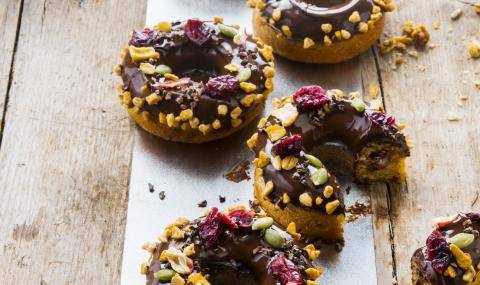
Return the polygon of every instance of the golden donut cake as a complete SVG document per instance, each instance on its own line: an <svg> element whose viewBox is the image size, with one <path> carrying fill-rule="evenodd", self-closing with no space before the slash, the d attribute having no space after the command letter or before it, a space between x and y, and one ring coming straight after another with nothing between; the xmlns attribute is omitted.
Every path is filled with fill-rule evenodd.
<svg viewBox="0 0 480 285"><path fill-rule="evenodd" d="M168 284L175 285L189 284L196 285L229 285L233 284L244 285L262 284L267 285L287 284L292 285L309 285L318 284L317 280L322 273L322 268L311 263L321 253L312 245L302 246L295 240L295 236L288 233L276 226L273 219L259 212L250 211L241 206L237 206L221 212L216 208L211 209L206 215L191 221L181 218L166 227L163 233L155 243L146 243L143 248L150 252L150 259L141 266L141 273L146 275L146 285Z"/></svg>
<svg viewBox="0 0 480 285"><path fill-rule="evenodd" d="M327 64L342 62L357 56L365 51L373 45L381 35L384 26L385 12L393 10L394 6L390 0L248 0L249 7L253 8L253 23L255 35L267 44L272 46L276 53L291 60L308 63Z"/></svg>
<svg viewBox="0 0 480 285"><path fill-rule="evenodd" d="M286 227L295 227L300 234L333 242L342 241L345 212L340 186L332 172L351 175L360 183L383 182L399 182L405 179L405 159L409 154L409 148L393 117L380 111L370 109L355 92L351 97L346 97L338 90L330 90L326 91L319 86L307 86L301 88L292 96L274 100L274 109L268 118L261 119L258 127L259 131L251 136L246 145L257 155L254 161L255 169L255 196L261 205L277 222Z"/></svg>
<svg viewBox="0 0 480 285"><path fill-rule="evenodd" d="M119 86L119 97L131 117L145 130L166 140L193 143L201 143L220 139L237 131L252 121L263 109L268 95L273 89L273 79L274 74L272 49L258 40L253 40L251 35L239 30L239 26L222 24L222 19L217 17L214 21L201 21L196 19L180 22L161 22L151 29L133 32L129 44L121 55L123 62L114 69L122 78L123 84Z"/></svg>

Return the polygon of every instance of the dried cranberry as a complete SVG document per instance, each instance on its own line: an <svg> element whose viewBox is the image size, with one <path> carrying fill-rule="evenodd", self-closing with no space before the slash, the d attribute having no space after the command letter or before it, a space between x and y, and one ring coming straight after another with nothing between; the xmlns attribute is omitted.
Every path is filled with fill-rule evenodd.
<svg viewBox="0 0 480 285"><path fill-rule="evenodd" d="M427 239L426 245L427 247L427 256L431 263L433 268L437 273L442 274L447 268L451 260L448 244L444 236L438 231L433 231Z"/></svg>
<svg viewBox="0 0 480 285"><path fill-rule="evenodd" d="M205 90L208 95L212 97L220 97L225 96L235 91L239 86L239 82L237 78L231 75L224 75L216 77L210 79L205 86Z"/></svg>
<svg viewBox="0 0 480 285"><path fill-rule="evenodd" d="M284 255L276 255L271 261L268 266L269 273L272 274L275 279L282 285L302 285L302 279L300 271L295 265L292 261L288 260Z"/></svg>
<svg viewBox="0 0 480 285"><path fill-rule="evenodd" d="M184 31L186 35L190 40L191 41L200 46L202 45L210 39L212 34L211 35L211 30L209 26L203 22L197 19L192 19L188 20L184 27Z"/></svg>
<svg viewBox="0 0 480 285"><path fill-rule="evenodd" d="M476 223L480 222L480 213L478 213L470 212L465 214L471 221Z"/></svg>
<svg viewBox="0 0 480 285"><path fill-rule="evenodd" d="M228 215L226 215L222 213L221 212L220 216L222 223L231 229L237 229L238 227L237 223L231 219L232 218Z"/></svg>
<svg viewBox="0 0 480 285"><path fill-rule="evenodd" d="M232 221L241 228L251 228L251 227L253 223L253 219L251 215L248 211L242 209L238 209L230 212L228 216L229 216Z"/></svg>
<svg viewBox="0 0 480 285"><path fill-rule="evenodd" d="M199 227L199 233L200 237L204 242L206 247L210 247L214 245L218 238L220 234L221 230L221 217L218 212L218 208L212 208L211 212L200 222Z"/></svg>
<svg viewBox="0 0 480 285"><path fill-rule="evenodd" d="M303 111L307 112L315 110L330 102L330 98L326 94L325 90L319 86L307 86L299 89L294 95L294 100L299 108Z"/></svg>
<svg viewBox="0 0 480 285"><path fill-rule="evenodd" d="M300 134L296 134L286 138L279 142L275 145L275 154L281 156L282 158L287 156L290 155L298 154L301 150L302 146L302 138Z"/></svg>
<svg viewBox="0 0 480 285"><path fill-rule="evenodd" d="M394 124L395 124L395 119L391 116L381 111L375 111L371 113L368 116L372 122L378 125L383 126L390 126Z"/></svg>
<svg viewBox="0 0 480 285"><path fill-rule="evenodd" d="M128 45L132 45L138 47L143 47L150 46L154 45L157 39L158 35L158 33L154 31L147 28L142 31L133 31L132 37L131 38Z"/></svg>

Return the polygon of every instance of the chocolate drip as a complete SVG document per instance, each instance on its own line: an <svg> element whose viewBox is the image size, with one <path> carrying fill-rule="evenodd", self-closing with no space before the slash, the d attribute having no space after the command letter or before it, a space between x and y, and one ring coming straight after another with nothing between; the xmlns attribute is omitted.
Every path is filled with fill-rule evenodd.
<svg viewBox="0 0 480 285"><path fill-rule="evenodd" d="M359 13L362 22L367 22L370 18L374 4L372 0L276 0L269 0L261 15L267 19L272 18L273 9L281 9L281 18L275 24L270 26L281 33L281 26L285 25L289 27L292 32L292 39L303 40L306 36L318 42L323 41L325 35L332 36L335 31L346 30L353 34L357 33L356 24L349 22L349 16L356 11ZM327 23L332 25L332 32L328 34L322 31L321 25Z"/></svg>

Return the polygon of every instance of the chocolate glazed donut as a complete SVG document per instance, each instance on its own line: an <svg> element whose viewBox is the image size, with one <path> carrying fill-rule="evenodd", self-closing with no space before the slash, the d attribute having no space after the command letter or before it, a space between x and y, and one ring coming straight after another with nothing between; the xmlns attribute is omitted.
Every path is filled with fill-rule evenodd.
<svg viewBox="0 0 480 285"><path fill-rule="evenodd" d="M176 285L186 284L199 285L213 284L218 285L236 284L243 285L257 284L268 285L287 284L291 285L316 284L316 279L322 274L322 268L313 266L312 261L317 258L320 253L313 245L308 245L304 248L300 247L295 241L292 236L274 225L273 219L258 212L248 211L243 206L237 206L220 213L215 207L204 217L191 221L180 219L167 227L157 243L153 244L148 243L143 247L151 253L150 260L142 265L142 273L147 276L147 285L171 284Z"/></svg>
<svg viewBox="0 0 480 285"><path fill-rule="evenodd" d="M311 237L318 237L324 240L336 242L343 240L343 225L345 213L340 186L328 168L344 174L353 175L358 182L375 182L380 181L393 182L402 181L405 175L404 160L410 153L404 136L399 131L392 117L382 112L369 109L355 92L351 98L345 98L339 90L324 91L320 86L302 87L294 96L274 101L274 110L268 118L261 119L256 133L247 141L247 145L254 151L257 157L254 161L255 169L255 196L263 208L283 226L296 228L298 232Z"/></svg>
<svg viewBox="0 0 480 285"><path fill-rule="evenodd" d="M291 60L310 63L335 63L351 59L368 49L380 37L384 24L384 13L393 10L394 6L390 0L248 0L248 5L254 9L253 18L254 31L258 37L268 44L272 46L275 52Z"/></svg>
<svg viewBox="0 0 480 285"><path fill-rule="evenodd" d="M435 219L436 230L431 233L427 239L425 246L416 250L411 260L412 272L412 285L471 285L480 284L480 213L472 213L461 213L448 217Z"/></svg>
<svg viewBox="0 0 480 285"><path fill-rule="evenodd" d="M203 22L199 20L189 20L185 22L161 22L152 29L133 32L129 45L122 54L123 63L117 66L115 71L122 77L123 83L119 89L120 99L134 120L144 129L167 140L195 143L207 142L225 137L240 129L254 119L263 109L268 95L273 89L273 79L274 74L272 49L258 40L253 40L250 34L239 31L238 27L224 25L219 17L215 22Z"/></svg>

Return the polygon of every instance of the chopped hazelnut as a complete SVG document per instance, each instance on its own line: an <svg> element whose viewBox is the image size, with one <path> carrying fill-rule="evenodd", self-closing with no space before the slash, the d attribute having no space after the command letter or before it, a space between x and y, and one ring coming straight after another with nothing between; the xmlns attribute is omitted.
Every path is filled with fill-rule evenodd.
<svg viewBox="0 0 480 285"><path fill-rule="evenodd" d="M182 121L186 121L190 120L193 116L193 111L191 109L188 109L181 111L179 115L179 116Z"/></svg>
<svg viewBox="0 0 480 285"><path fill-rule="evenodd" d="M136 97L132 100L134 106L139 107L137 108L142 108L144 104L145 100L144 98Z"/></svg>
<svg viewBox="0 0 480 285"><path fill-rule="evenodd" d="M240 82L240 88L247 93L250 93L256 90L257 89L256 85L248 82Z"/></svg>
<svg viewBox="0 0 480 285"><path fill-rule="evenodd" d="M228 112L228 106L226 105L218 105L217 107L217 111L219 115L226 115Z"/></svg>
<svg viewBox="0 0 480 285"><path fill-rule="evenodd" d="M163 21L161 22L160 22L156 25L154 27L155 30L158 30L162 32L170 32L172 28L172 26L170 22Z"/></svg>
<svg viewBox="0 0 480 285"><path fill-rule="evenodd" d="M456 21L454 20L458 20L461 16L462 14L462 10L459 8L456 9L452 12L450 16L451 20Z"/></svg>
<svg viewBox="0 0 480 285"><path fill-rule="evenodd" d="M294 238L299 239L301 238L301 235L297 232L296 228L296 224L294 222L290 222L287 227L286 230L289 234L291 234Z"/></svg>
<svg viewBox="0 0 480 285"><path fill-rule="evenodd" d="M270 125L272 126L268 126L265 130L271 141L274 142L286 135L286 130L283 126L275 125Z"/></svg>
<svg viewBox="0 0 480 285"><path fill-rule="evenodd" d="M126 91L122 93L123 100L122 98L123 104L124 104L128 107L129 106L132 104L132 96L130 92Z"/></svg>
<svg viewBox="0 0 480 285"><path fill-rule="evenodd" d="M323 199L321 197L317 197L315 200L315 204L317 205L321 205L323 203Z"/></svg>
<svg viewBox="0 0 480 285"><path fill-rule="evenodd" d="M298 158L292 155L291 155L284 158L281 163L282 169L287 170L287 171L292 169L296 166L298 162Z"/></svg>
<svg viewBox="0 0 480 285"><path fill-rule="evenodd" d="M362 20L361 19L360 15L358 11L354 11L349 17L349 22L354 23L358 23Z"/></svg>
<svg viewBox="0 0 480 285"><path fill-rule="evenodd" d="M216 119L212 122L212 126L214 130L215 129L216 130L221 128L221 122L217 119Z"/></svg>
<svg viewBox="0 0 480 285"><path fill-rule="evenodd" d="M324 43L326 47L327 45L327 47L331 45L332 43L332 42L329 36L325 35L324 38Z"/></svg>
<svg viewBox="0 0 480 285"><path fill-rule="evenodd" d="M337 208L340 205L340 201L339 200L335 200L331 202L329 202L327 203L325 207L326 207L326 213L329 215L333 213Z"/></svg>
<svg viewBox="0 0 480 285"><path fill-rule="evenodd" d="M272 17L275 21L279 21L281 17L281 10L277 8L275 9L274 9L272 13Z"/></svg>
<svg viewBox="0 0 480 285"><path fill-rule="evenodd" d="M334 188L332 186L328 185L324 188L324 190L323 195L324 193L325 198L328 198L326 199L330 198L333 193Z"/></svg>
<svg viewBox="0 0 480 285"><path fill-rule="evenodd" d="M320 250L316 250L315 246L312 244L308 244L305 248L306 252L307 251L309 259L313 261L314 260L320 255Z"/></svg>
<svg viewBox="0 0 480 285"><path fill-rule="evenodd" d="M263 48L259 49L259 52L264 59L269 62L270 61L273 59L273 48L271 46L265 45Z"/></svg>
<svg viewBox="0 0 480 285"><path fill-rule="evenodd" d="M248 94L240 100L240 102L243 106L248 107L250 107L255 100L257 99L257 95L253 94Z"/></svg>
<svg viewBox="0 0 480 285"><path fill-rule="evenodd" d="M266 166L270 163L270 157L264 151L260 151L258 158L257 167L262 168Z"/></svg>
<svg viewBox="0 0 480 285"><path fill-rule="evenodd" d="M265 185L265 187L262 192L262 196L265 197L266 197L273 191L274 187L274 185L272 181L268 181Z"/></svg>
<svg viewBox="0 0 480 285"><path fill-rule="evenodd" d="M159 122L162 124L167 124L166 115L164 113L160 112L159 115Z"/></svg>
<svg viewBox="0 0 480 285"><path fill-rule="evenodd" d="M351 38L351 33L346 30L341 30L341 34L342 38L343 39L347 40Z"/></svg>
<svg viewBox="0 0 480 285"><path fill-rule="evenodd" d="M328 34L329 33L331 32L333 27L332 26L331 24L327 23L326 24L322 24L321 27L321 28L323 32Z"/></svg>
<svg viewBox="0 0 480 285"><path fill-rule="evenodd" d="M292 33L289 27L285 25L282 25L281 28L282 31L285 36L290 37L292 36Z"/></svg>
<svg viewBox="0 0 480 285"><path fill-rule="evenodd" d="M288 204L291 200L288 194L286 193L284 193L282 197L282 201L284 204Z"/></svg>
<svg viewBox="0 0 480 285"><path fill-rule="evenodd" d="M200 122L198 118L193 118L189 120L190 127L193 129L197 129L199 126Z"/></svg>
<svg viewBox="0 0 480 285"><path fill-rule="evenodd" d="M214 18L214 22L218 24L219 23L223 23L223 17L219 16L215 16Z"/></svg>
<svg viewBox="0 0 480 285"><path fill-rule="evenodd" d="M169 73L165 73L164 76L167 79L174 81L178 81L179 79L179 77L173 74Z"/></svg>
<svg viewBox="0 0 480 285"><path fill-rule="evenodd" d="M153 47L141 47L129 46L129 52L131 56L133 61L137 61L146 60L152 58L159 58L161 54L157 53Z"/></svg>
<svg viewBox="0 0 480 285"><path fill-rule="evenodd" d="M307 193L304 193L300 195L299 198L300 203L305 206L310 207L312 206L312 200L311 196Z"/></svg>
<svg viewBox="0 0 480 285"><path fill-rule="evenodd" d="M238 119L233 119L231 120L231 124L233 128L240 126L242 123L243 122L242 119L240 119L236 118Z"/></svg>
<svg viewBox="0 0 480 285"><path fill-rule="evenodd" d="M198 127L199 131L204 135L208 134L212 129L212 126L209 124L200 124Z"/></svg>
<svg viewBox="0 0 480 285"><path fill-rule="evenodd" d="M480 47L479 45L474 43L470 43L467 47L467 49L469 53L471 58L480 58Z"/></svg>
<svg viewBox="0 0 480 285"><path fill-rule="evenodd" d="M252 150L256 143L258 138L258 133L254 133L247 141L247 143L246 141L248 147Z"/></svg>
<svg viewBox="0 0 480 285"><path fill-rule="evenodd" d="M315 280L321 275L321 271L319 269L315 268L309 268L305 270L306 274L307 274L307 278L310 280Z"/></svg>
<svg viewBox="0 0 480 285"><path fill-rule="evenodd" d="M304 40L304 49L307 49L315 45L315 43L311 38L307 37L305 37Z"/></svg>
<svg viewBox="0 0 480 285"><path fill-rule="evenodd" d="M263 72L265 76L265 77L269 78L273 78L275 75L275 70L274 68L270 66L267 66L263 68Z"/></svg>
<svg viewBox="0 0 480 285"><path fill-rule="evenodd" d="M272 162L273 167L278 171L280 171L282 168L282 161L281 157L277 155L278 156L275 156L273 161Z"/></svg>
<svg viewBox="0 0 480 285"><path fill-rule="evenodd" d="M262 129L265 125L267 122L267 118L261 118L258 123L257 126L258 129Z"/></svg>
<svg viewBox="0 0 480 285"><path fill-rule="evenodd" d="M239 107L236 107L236 108L232 110L230 114L231 118L236 119L241 115L242 111L243 110Z"/></svg>
<svg viewBox="0 0 480 285"><path fill-rule="evenodd" d="M116 64L118 65L115 65L114 69L114 73L117 75L121 75L122 70L122 66L120 64Z"/></svg>
<svg viewBox="0 0 480 285"><path fill-rule="evenodd" d="M154 93L152 93L152 94L146 97L145 99L148 105L155 105L160 101L161 101L162 98L156 94Z"/></svg>
<svg viewBox="0 0 480 285"><path fill-rule="evenodd" d="M369 28L368 24L364 22L360 22L358 28L358 29L360 33L364 33L368 32Z"/></svg>

